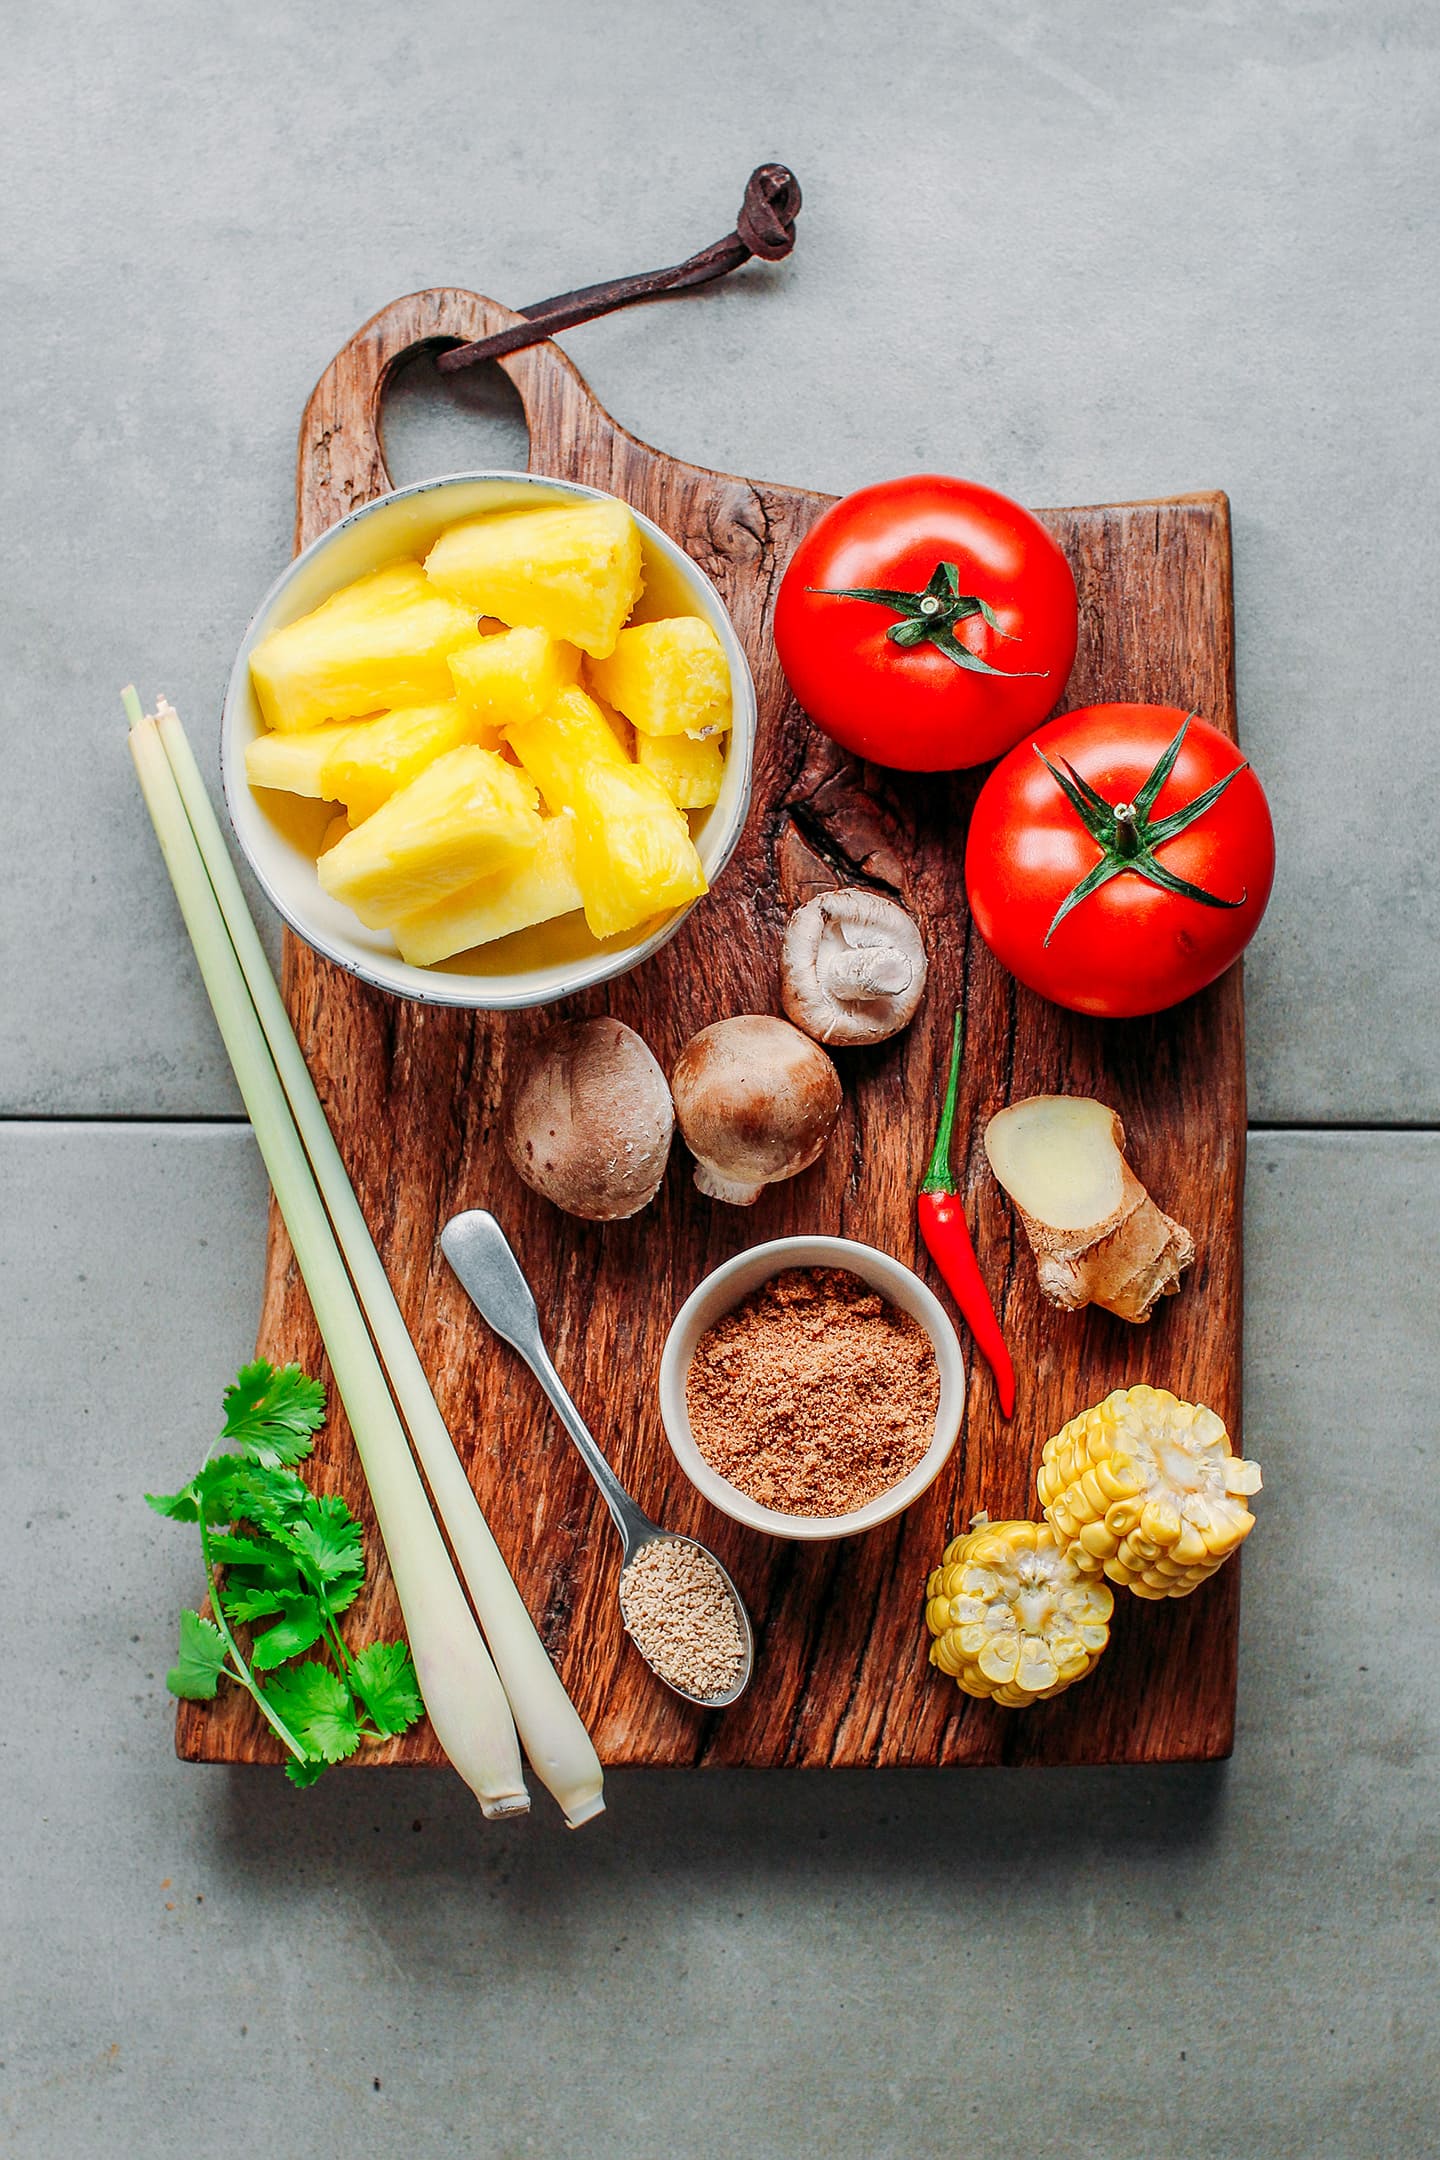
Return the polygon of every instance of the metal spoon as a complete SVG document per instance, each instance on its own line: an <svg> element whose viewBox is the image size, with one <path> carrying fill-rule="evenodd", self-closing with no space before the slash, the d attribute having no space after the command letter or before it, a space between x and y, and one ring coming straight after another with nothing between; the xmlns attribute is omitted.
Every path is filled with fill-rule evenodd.
<svg viewBox="0 0 1440 2160"><path fill-rule="evenodd" d="M742 1662L736 1682L721 1695L694 1695L656 1670L633 1632L631 1640L653 1673L682 1698L714 1710L735 1702L749 1683L754 1667L754 1637L748 1614L734 1583L711 1551L698 1542L661 1529L643 1511L622 1486L582 1418L547 1354L533 1293L497 1219L487 1211L473 1209L456 1216L442 1230L440 1245L457 1277L490 1327L516 1350L531 1369L598 1486L623 1543L621 1576L642 1549L658 1541L692 1546L717 1569L731 1598L742 1649Z"/></svg>

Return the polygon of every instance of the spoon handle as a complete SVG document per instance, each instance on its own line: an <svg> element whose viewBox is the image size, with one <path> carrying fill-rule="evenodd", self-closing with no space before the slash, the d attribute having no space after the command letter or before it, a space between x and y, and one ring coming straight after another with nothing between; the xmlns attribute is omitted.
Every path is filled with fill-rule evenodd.
<svg viewBox="0 0 1440 2160"><path fill-rule="evenodd" d="M486 1210L471 1210L455 1216L442 1230L440 1244L450 1265L484 1319L528 1364L599 1488L627 1551L655 1528L625 1490L594 1439L549 1357L532 1290L497 1219Z"/></svg>

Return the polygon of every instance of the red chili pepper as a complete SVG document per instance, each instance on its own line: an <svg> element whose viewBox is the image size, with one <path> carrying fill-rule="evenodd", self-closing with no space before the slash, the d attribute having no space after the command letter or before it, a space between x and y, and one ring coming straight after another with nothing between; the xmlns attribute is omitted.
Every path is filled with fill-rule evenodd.
<svg viewBox="0 0 1440 2160"><path fill-rule="evenodd" d="M963 1011L957 1009L947 1089L933 1153L918 1198L919 1221L925 1245L951 1291L979 1351L991 1368L1003 1416L1008 1420L1014 1414L1015 1374L988 1289L979 1269L968 1226L951 1172L951 1145L963 1044Z"/></svg>

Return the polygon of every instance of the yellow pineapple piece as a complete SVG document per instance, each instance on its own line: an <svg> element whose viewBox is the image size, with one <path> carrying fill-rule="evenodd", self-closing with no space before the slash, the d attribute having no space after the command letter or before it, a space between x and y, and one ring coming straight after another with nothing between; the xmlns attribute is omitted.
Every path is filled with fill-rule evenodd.
<svg viewBox="0 0 1440 2160"><path fill-rule="evenodd" d="M323 831L319 845L318 854L325 854L342 839L352 829L347 816L343 812L331 818Z"/></svg>
<svg viewBox="0 0 1440 2160"><path fill-rule="evenodd" d="M580 662L579 650L537 628L519 628L482 638L450 655L450 670L456 694L486 723L496 728L535 717L549 706L559 692L576 681Z"/></svg>
<svg viewBox="0 0 1440 2160"><path fill-rule="evenodd" d="M326 762L349 734L355 723L341 723L290 733L267 732L246 745L245 760L247 780L252 788L279 790L318 800L334 799L322 778Z"/></svg>
<svg viewBox="0 0 1440 2160"><path fill-rule="evenodd" d="M610 656L593 659L586 670L591 689L619 709L643 733L660 737L683 735L703 736L728 730L732 722L730 672L719 639L710 624L697 617L678 617L633 625L621 631Z"/></svg>
<svg viewBox="0 0 1440 2160"><path fill-rule="evenodd" d="M685 818L653 776L634 765L606 763L587 768L576 794L576 873L590 930L599 939L633 929L650 918L685 904L707 891L707 882Z"/></svg>
<svg viewBox="0 0 1440 2160"><path fill-rule="evenodd" d="M533 720L509 725L503 735L553 814L577 808L579 778L588 767L598 764L624 765L629 762L627 751L601 708L578 687L561 691L547 712Z"/></svg>
<svg viewBox="0 0 1440 2160"><path fill-rule="evenodd" d="M452 695L447 655L477 636L473 614L429 585L419 563L401 562L357 580L309 614L271 633L252 651L249 670L267 725L279 731L309 730L328 722Z"/></svg>
<svg viewBox="0 0 1440 2160"><path fill-rule="evenodd" d="M451 527L441 535L426 560L425 571L433 587L478 615L492 615L513 627L537 627L598 657L609 654L641 588L642 570L638 530L626 505L611 501L586 501L482 516Z"/></svg>
<svg viewBox="0 0 1440 2160"><path fill-rule="evenodd" d="M469 741L494 751L501 745L498 731L486 727L462 701L452 698L440 703L402 708L367 721L348 723L322 774L324 797L345 803L352 824L358 825L441 755Z"/></svg>
<svg viewBox="0 0 1440 2160"><path fill-rule="evenodd" d="M640 768L653 774L680 809L699 809L714 803L719 794L724 772L724 759L719 736L697 739L687 736L654 736L636 730L636 760Z"/></svg>
<svg viewBox="0 0 1440 2160"><path fill-rule="evenodd" d="M318 860L318 876L325 891L351 908L368 927L382 928L489 875L520 868L534 852L542 832L534 788L524 775L493 751L467 743L438 758Z"/></svg>
<svg viewBox="0 0 1440 2160"><path fill-rule="evenodd" d="M627 763L635 762L636 732L627 719L602 699L592 698L591 700L611 731ZM577 695L585 695L584 691L577 691Z"/></svg>
<svg viewBox="0 0 1440 2160"><path fill-rule="evenodd" d="M576 822L571 816L542 819L541 834L533 855L517 870L494 874L441 901L396 921L391 930L404 960L414 965L429 965L527 928L533 927L579 909L583 900L575 875Z"/></svg>
<svg viewBox="0 0 1440 2160"><path fill-rule="evenodd" d="M535 721L506 728L505 737L554 814L573 816L576 826L576 874L591 932L603 938L626 930L705 893L707 883L684 816L656 778L630 761L603 710L579 688L563 692L549 712Z"/></svg>

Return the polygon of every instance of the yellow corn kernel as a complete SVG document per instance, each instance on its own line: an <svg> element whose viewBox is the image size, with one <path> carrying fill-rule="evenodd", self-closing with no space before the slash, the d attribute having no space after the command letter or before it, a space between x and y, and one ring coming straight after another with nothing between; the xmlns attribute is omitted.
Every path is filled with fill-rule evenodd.
<svg viewBox="0 0 1440 2160"><path fill-rule="evenodd" d="M1016 1521L993 1523L977 1515L970 1532L953 1540L927 1583L926 1625L933 1639L929 1659L968 1693L1016 1708L1057 1694L1089 1672L1107 1643L1114 1597L1106 1585L1083 1572L1075 1558L1060 1545L1050 1525Z"/></svg>
<svg viewBox="0 0 1440 2160"><path fill-rule="evenodd" d="M1255 1518L1241 1502L1261 1488L1260 1466L1235 1456L1223 1422L1210 1409L1181 1401L1168 1391L1141 1386L1115 1391L1100 1404L1074 1418L1046 1444L1037 1476L1037 1491L1048 1523L1084 1575L1098 1573L1148 1599L1185 1596L1213 1573L1247 1536Z"/></svg>

